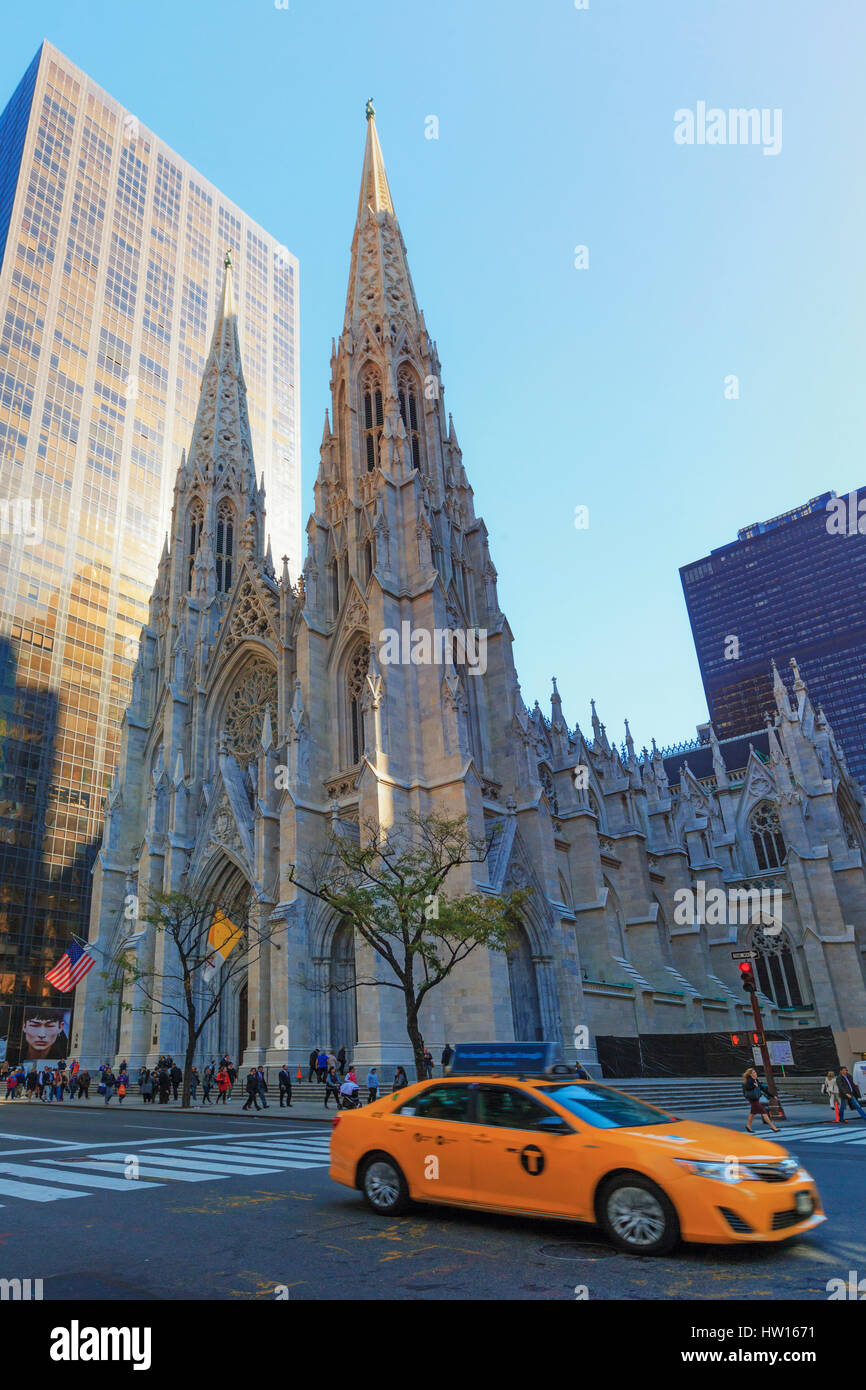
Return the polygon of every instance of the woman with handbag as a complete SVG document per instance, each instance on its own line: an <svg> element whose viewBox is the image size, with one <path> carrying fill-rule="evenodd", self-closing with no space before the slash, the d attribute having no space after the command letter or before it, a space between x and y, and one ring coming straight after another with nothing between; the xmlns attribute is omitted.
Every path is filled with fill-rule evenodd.
<svg viewBox="0 0 866 1390"><path fill-rule="evenodd" d="M752 1134L752 1123L755 1115L760 1115L764 1124L768 1125L774 1132L779 1133L778 1128L769 1117L768 1111L769 1107L764 1098L769 1094L766 1085L760 1082L755 1067L747 1070L743 1075L742 1081L744 1098L749 1102L750 1112L746 1122L746 1131Z"/></svg>

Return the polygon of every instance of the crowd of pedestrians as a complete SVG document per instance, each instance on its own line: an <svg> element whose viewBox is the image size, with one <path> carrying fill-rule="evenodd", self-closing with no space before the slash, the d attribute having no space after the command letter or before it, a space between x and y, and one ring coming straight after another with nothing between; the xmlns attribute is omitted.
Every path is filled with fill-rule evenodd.
<svg viewBox="0 0 866 1390"><path fill-rule="evenodd" d="M75 1060L68 1064L64 1061L40 1064L0 1062L0 1100L26 1099L49 1103L89 1098L92 1084L106 1106L115 1098L121 1106L133 1085L125 1059L115 1070L107 1061L100 1065L95 1077ZM345 1044L339 1050L316 1048L310 1053L308 1079L323 1085L325 1109L333 1097L336 1109L355 1108L361 1104L361 1089L354 1064L349 1061ZM189 1086L191 1101L197 1105L200 1089L202 1105L229 1104L239 1073L227 1054L211 1061L200 1074L196 1065L190 1068ZM135 1083L145 1104L177 1102L183 1085L183 1070L170 1055L160 1056L155 1067L140 1066ZM241 1110L268 1109L268 1085L264 1067L250 1068L244 1083L245 1100ZM292 1072L286 1062L278 1073L279 1108L292 1108ZM366 1078L367 1104L379 1097L380 1083L376 1066L369 1068ZM409 1084L404 1067L397 1066L392 1089L397 1090ZM434 1075L434 1060L429 1048L425 1048L424 1057L427 1080ZM448 1043L441 1056L442 1071L446 1071L454 1052ZM300 1081L302 1073L298 1067L295 1079Z"/></svg>

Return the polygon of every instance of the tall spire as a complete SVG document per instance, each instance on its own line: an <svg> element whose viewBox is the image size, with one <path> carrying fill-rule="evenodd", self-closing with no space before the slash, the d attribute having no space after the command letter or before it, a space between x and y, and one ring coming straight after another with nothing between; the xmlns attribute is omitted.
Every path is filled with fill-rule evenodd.
<svg viewBox="0 0 866 1390"><path fill-rule="evenodd" d="M231 254L226 252L225 271L221 296L205 371L188 458L188 470L207 481L231 480L250 496L256 490L256 482L233 288L233 272Z"/></svg>
<svg viewBox="0 0 866 1390"><path fill-rule="evenodd" d="M352 245L350 273L344 327L356 326L367 320L374 326L386 319L404 319L413 329L419 326L419 313L407 261L406 250L394 210L382 152L378 137L372 100L367 102L367 134L357 215Z"/></svg>

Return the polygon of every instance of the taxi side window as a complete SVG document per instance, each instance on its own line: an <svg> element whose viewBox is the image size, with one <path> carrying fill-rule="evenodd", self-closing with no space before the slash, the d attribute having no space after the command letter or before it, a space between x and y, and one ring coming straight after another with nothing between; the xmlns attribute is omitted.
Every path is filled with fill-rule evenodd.
<svg viewBox="0 0 866 1390"><path fill-rule="evenodd" d="M537 1128L539 1121L554 1115L552 1111L522 1091L498 1087L477 1087L478 1107L477 1123L485 1125L529 1130Z"/></svg>
<svg viewBox="0 0 866 1390"><path fill-rule="evenodd" d="M446 1120L464 1122L469 1119L469 1088L465 1085L443 1085L432 1088L413 1098L398 1108L394 1113L440 1121Z"/></svg>

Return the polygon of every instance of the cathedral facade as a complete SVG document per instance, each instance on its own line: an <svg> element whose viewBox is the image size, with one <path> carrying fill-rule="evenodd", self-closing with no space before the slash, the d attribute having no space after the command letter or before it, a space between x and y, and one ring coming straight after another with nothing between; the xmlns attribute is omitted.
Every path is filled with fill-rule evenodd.
<svg viewBox="0 0 866 1390"><path fill-rule="evenodd" d="M90 1064L124 1058L134 1066L183 1049L178 1020L146 1010L128 985L123 1008L101 978L134 955L147 971L167 945L137 923L128 906L151 888L246 902L270 934L237 990L226 996L200 1051L204 1061L225 1050L245 1064L305 1063L312 1047L346 1045L358 1065L378 1064L385 1079L412 1058L395 989L332 990L334 983L386 977L367 946L292 882L292 869L331 837L437 809L466 818L471 832L492 845L486 861L466 867L450 891L529 889L513 952L475 952L425 1001L422 1034L434 1053L448 1041L561 1038L567 1055L595 1059L595 1037L737 1030L751 1019L731 951L755 948L764 1017L769 1027L830 1026L846 1060L866 1047L866 832L861 794L827 723L794 668L787 684L774 672L776 713L753 739L718 742L711 730L683 754L636 750L629 729L617 747L592 707L591 732L568 724L555 680L548 715L523 703L484 522L478 517L453 423L445 410L437 350L418 307L373 118L370 112L343 330L331 356L331 410L326 414L303 572L275 571L267 535L264 491L254 467L229 261L190 447L177 474L171 523L141 641L94 881L90 935L99 965L77 989L72 1052ZM427 660L383 658L382 634L466 633L464 647ZM710 910L709 903L754 904L762 889L773 910Z"/></svg>

